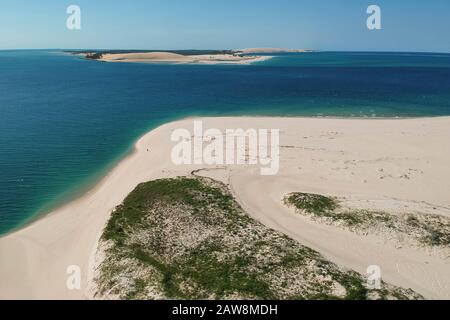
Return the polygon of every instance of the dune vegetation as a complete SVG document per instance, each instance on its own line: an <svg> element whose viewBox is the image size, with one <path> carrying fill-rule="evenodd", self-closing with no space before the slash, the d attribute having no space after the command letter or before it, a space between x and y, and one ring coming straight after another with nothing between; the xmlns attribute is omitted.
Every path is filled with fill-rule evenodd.
<svg viewBox="0 0 450 320"><path fill-rule="evenodd" d="M407 299L421 298L411 290L406 290L383 283L379 290L367 288L365 278L356 272L345 270L326 260L318 253L279 233L266 227L249 217L237 203L224 185L209 179L180 177L153 181L139 185L114 212L102 236L99 254L102 258L97 267L95 297L109 299Z"/></svg>

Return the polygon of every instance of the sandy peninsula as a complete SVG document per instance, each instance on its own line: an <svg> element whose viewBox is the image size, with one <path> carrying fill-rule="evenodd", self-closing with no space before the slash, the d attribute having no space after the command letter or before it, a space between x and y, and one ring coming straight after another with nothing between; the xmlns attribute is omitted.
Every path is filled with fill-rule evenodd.
<svg viewBox="0 0 450 320"><path fill-rule="evenodd" d="M161 63L184 64L248 64L265 61L274 57L269 54L286 53L300 53L311 52L311 50L299 49L267 48L243 48L245 49L225 50L219 50L203 51L199 50L163 51L145 51L141 52L109 51L96 51L79 52L69 52L89 59L106 62L123 62L146 63Z"/></svg>
<svg viewBox="0 0 450 320"><path fill-rule="evenodd" d="M104 54L96 60L106 62L124 62L157 63L195 64L247 64L264 61L273 58L269 56L244 55L234 54L211 54L185 55L168 52L146 52L142 53L110 53Z"/></svg>
<svg viewBox="0 0 450 320"><path fill-rule="evenodd" d="M365 274L368 266L379 265L383 280L394 285L412 289L428 298L450 299L450 261L443 251L436 251L408 245L400 245L377 235L356 233L312 220L297 214L283 203L283 198L291 192L308 192L344 198L355 206L377 208L395 213L418 212L450 218L450 199L447 194L450 187L450 148L446 147L450 138L450 117L415 119L347 119L313 118L221 117L202 119L205 128L280 129L280 172L273 176L262 176L257 166L213 166L201 165L175 166L171 160L172 143L170 138L173 131L182 128L192 130L194 119L187 119L166 124L150 132L137 141L134 152L124 159L90 191L80 198L63 206L32 224L0 239L0 299L80 299L89 298L89 288L94 269L98 240L113 210L139 183L161 178L190 175L193 171L226 183L239 203L248 214L265 225L283 233L320 253L340 266ZM81 290L70 290L66 287L68 266L80 266L82 274Z"/></svg>

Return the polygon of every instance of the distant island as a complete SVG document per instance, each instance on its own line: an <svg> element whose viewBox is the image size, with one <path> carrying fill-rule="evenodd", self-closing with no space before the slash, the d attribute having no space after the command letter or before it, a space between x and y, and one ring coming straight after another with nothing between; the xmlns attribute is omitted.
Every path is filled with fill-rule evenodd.
<svg viewBox="0 0 450 320"><path fill-rule="evenodd" d="M266 55L257 55L258 53L262 54L279 53L294 53L309 52L312 50L294 49L268 48L249 48L247 49L225 50L170 50L166 51L156 50L145 50L141 51L137 50L122 50L68 51L68 53L80 55L87 59L108 62L126 62L171 63L194 64L247 64L264 61L272 58L272 56Z"/></svg>

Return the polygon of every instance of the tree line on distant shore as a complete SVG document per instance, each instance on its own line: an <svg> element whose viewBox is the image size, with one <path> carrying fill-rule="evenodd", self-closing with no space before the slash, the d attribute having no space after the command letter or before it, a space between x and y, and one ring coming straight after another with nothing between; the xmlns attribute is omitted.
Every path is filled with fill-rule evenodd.
<svg viewBox="0 0 450 320"><path fill-rule="evenodd" d="M86 59L90 59L95 60L101 59L103 57L103 53L95 52L93 53L87 53L86 55Z"/></svg>

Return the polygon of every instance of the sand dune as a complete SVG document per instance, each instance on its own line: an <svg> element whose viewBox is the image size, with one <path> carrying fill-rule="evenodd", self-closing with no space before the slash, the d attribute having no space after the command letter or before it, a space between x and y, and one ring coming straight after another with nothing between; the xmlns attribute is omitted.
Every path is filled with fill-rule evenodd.
<svg viewBox="0 0 450 320"><path fill-rule="evenodd" d="M249 214L266 225L282 232L319 252L340 265L364 273L369 265L380 265L384 280L395 285L413 289L428 298L450 299L450 260L419 248L409 247L400 248L377 237L365 236L310 221L283 205L282 200L287 193L299 191L371 200L381 199L385 210L403 211L432 210L434 214L450 216L450 199L447 194L450 187L450 150L447 146L450 139L450 118L410 119L335 119L238 117L240 118L203 118L205 128L255 128L280 129L281 153L280 173L274 176L261 176L258 166L174 166L169 157L173 146L169 137L175 128L193 129L193 118L164 125L148 133L137 142L135 152L122 161L92 190L80 198L62 207L27 227L0 239L0 298L80 299L88 297L88 288L95 256L97 241L112 210L141 182L159 178L189 175L193 170L206 169L197 173L212 176L229 184L238 201ZM67 290L67 268L70 264L80 266L82 273L82 290Z"/></svg>
<svg viewBox="0 0 450 320"><path fill-rule="evenodd" d="M266 56L242 56L230 54L215 54L193 55L184 55L167 52L147 52L145 53L135 53L105 54L98 60L108 62L126 62L171 63L186 63L209 64L247 64L267 60L271 58Z"/></svg>

